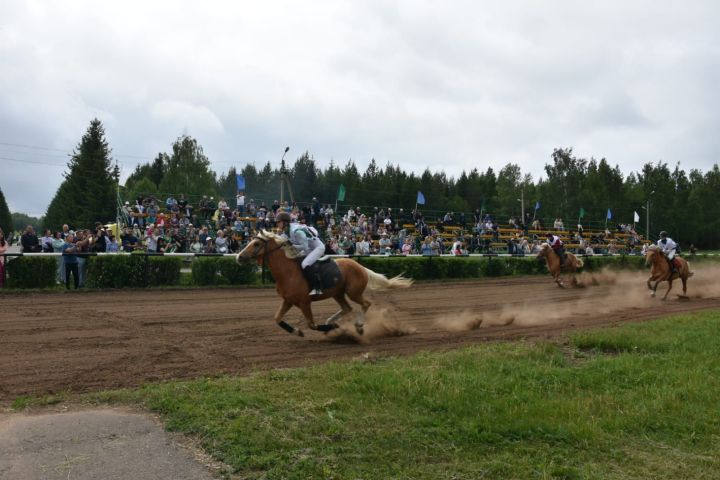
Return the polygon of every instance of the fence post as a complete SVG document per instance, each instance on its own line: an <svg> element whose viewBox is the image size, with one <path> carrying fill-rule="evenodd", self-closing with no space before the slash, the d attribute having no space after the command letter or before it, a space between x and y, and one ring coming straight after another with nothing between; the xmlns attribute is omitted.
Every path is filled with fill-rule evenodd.
<svg viewBox="0 0 720 480"><path fill-rule="evenodd" d="M149 260L148 258L149 256L146 252L144 255L144 286L146 289L149 285Z"/></svg>

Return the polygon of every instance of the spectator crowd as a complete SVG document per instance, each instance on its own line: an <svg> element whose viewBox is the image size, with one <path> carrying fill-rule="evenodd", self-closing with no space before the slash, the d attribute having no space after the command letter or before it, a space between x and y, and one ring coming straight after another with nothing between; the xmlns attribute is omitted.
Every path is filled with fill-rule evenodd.
<svg viewBox="0 0 720 480"><path fill-rule="evenodd" d="M544 238L544 229L541 220L527 215L523 218L510 217L502 227L491 214L477 209L471 215L449 212L428 220L419 209L410 210L374 207L365 211L359 207L336 213L330 204L321 204L316 198L304 205L275 201L270 205L247 198L239 191L232 205L224 199L205 196L193 207L182 194L177 198L171 194L164 202L152 196L137 198L133 205L126 201L122 210L123 226L117 239L112 229L97 222L92 229L73 230L66 224L57 233L46 229L40 238L29 225L20 238L23 252L48 252L63 253L58 266L58 281L69 288L71 277L75 288L81 287L85 284L86 257L80 254L95 252L122 252L224 254L239 252L258 231L274 228L276 215L281 211L289 213L293 219L316 227L325 243L327 254L373 255L427 255L483 253L506 253L524 255L537 253ZM586 232L581 224L574 229L567 229L562 219L558 218L553 223L553 231L558 232L573 251L586 254L632 252L641 250L641 238L631 225L619 224L613 232L607 228ZM5 252L7 242L0 230L0 255Z"/></svg>

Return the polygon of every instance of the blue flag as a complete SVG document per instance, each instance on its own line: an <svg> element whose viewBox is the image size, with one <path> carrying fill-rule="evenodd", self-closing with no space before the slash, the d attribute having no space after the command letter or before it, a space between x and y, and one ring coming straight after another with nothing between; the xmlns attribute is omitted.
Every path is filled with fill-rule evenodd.
<svg viewBox="0 0 720 480"><path fill-rule="evenodd" d="M537 201L535 206L535 210L539 210L540 208L540 203L541 202Z"/></svg>
<svg viewBox="0 0 720 480"><path fill-rule="evenodd" d="M417 196L416 203L420 205L424 205L425 203L425 198L422 192L420 191L418 191Z"/></svg>
<svg viewBox="0 0 720 480"><path fill-rule="evenodd" d="M237 189L239 191L244 191L245 189L245 180L243 176L239 174L236 175Z"/></svg>
<svg viewBox="0 0 720 480"><path fill-rule="evenodd" d="M609 210L608 208L607 213L606 219L608 220L612 219L612 213L610 209Z"/></svg>

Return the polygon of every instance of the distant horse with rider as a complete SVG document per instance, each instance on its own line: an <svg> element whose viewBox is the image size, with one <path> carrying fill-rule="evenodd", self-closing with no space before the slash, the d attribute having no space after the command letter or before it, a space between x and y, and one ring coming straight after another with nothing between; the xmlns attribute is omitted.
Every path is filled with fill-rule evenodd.
<svg viewBox="0 0 720 480"><path fill-rule="evenodd" d="M330 281L323 287L321 295L310 295L311 288L301 266L299 253L286 237L265 230L253 238L248 244L236 257L238 263L254 259L261 263L267 263L275 281L277 292L283 301L274 318L277 324L287 332L303 336L303 331L299 328L289 324L282 319L294 305L301 310L309 329L328 332L338 327L337 320L353 312L348 298L362 307L355 319L355 328L359 334L363 334L364 316L372 304L364 295L367 288L380 290L411 287L413 281L400 276L389 278L364 267L354 260L347 258L330 259L323 262L326 266L319 269L330 272ZM340 310L319 325L315 323L311 307L312 302L323 300L331 297L340 305ZM333 261L335 265L326 264Z"/></svg>
<svg viewBox="0 0 720 480"><path fill-rule="evenodd" d="M674 280L681 279L683 286L683 295L679 297L687 299L687 279L695 274L689 270L689 263L683 258L676 256L670 261L659 245L652 245L647 248L646 255L646 264L651 266L651 274L647 281L648 290L651 290L651 296L655 297L659 283L668 281L668 288L662 299L665 300L672 288ZM670 262L674 262L673 266Z"/></svg>
<svg viewBox="0 0 720 480"><path fill-rule="evenodd" d="M544 243L540 246L540 250L537 255L537 258L545 258L548 270L559 287L564 288L565 286L560 273L568 273L571 277L571 283L574 287L578 285L576 273L584 265L583 261L571 253L565 252L561 240L556 236L548 233L548 243Z"/></svg>

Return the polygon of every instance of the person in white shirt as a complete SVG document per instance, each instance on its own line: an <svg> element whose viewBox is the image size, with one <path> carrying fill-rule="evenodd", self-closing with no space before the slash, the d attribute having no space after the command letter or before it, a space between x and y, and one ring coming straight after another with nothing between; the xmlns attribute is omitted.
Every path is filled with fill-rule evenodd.
<svg viewBox="0 0 720 480"><path fill-rule="evenodd" d="M244 216L245 206L245 197L243 193L239 191L236 197L237 207L238 211L242 217L243 214Z"/></svg>
<svg viewBox="0 0 720 480"><path fill-rule="evenodd" d="M661 239L657 243L658 246L665 255L670 265L671 269L671 273L675 273L676 269L673 260L676 254L677 246L676 242L671 239L665 231L661 231L660 234Z"/></svg>

